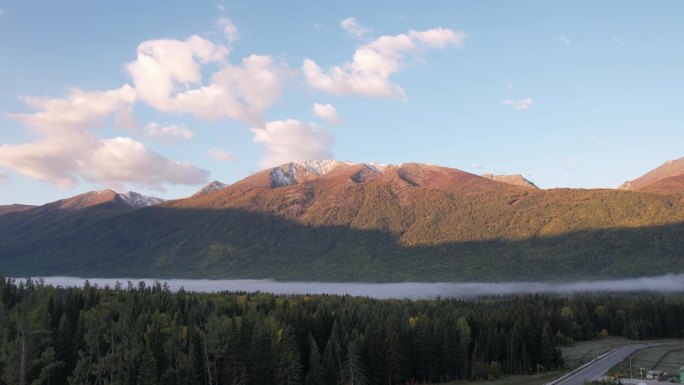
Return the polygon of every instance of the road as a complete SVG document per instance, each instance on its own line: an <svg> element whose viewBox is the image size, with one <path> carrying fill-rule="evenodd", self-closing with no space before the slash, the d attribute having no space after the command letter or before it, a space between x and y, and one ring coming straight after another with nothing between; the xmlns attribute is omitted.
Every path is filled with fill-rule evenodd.
<svg viewBox="0 0 684 385"><path fill-rule="evenodd" d="M664 342L646 343L630 345L617 348L601 356L597 359L571 372L560 378L550 382L544 385L581 385L586 381L595 380L602 376L611 368L624 359L628 357L637 350L662 345L672 345L681 344L681 341L668 341ZM638 372L638 367L634 369ZM650 384L651 382L643 381ZM654 384L658 382L652 382Z"/></svg>
<svg viewBox="0 0 684 385"><path fill-rule="evenodd" d="M582 385L586 381L594 380L602 376L611 368L637 350L653 345L649 344L639 344L637 345L631 345L618 348L583 367L573 372L564 378L550 382L546 385Z"/></svg>

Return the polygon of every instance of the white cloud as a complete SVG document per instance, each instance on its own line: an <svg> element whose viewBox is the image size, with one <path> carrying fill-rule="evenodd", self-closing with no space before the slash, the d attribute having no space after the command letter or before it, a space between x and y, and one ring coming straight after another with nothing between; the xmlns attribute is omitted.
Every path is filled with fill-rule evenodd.
<svg viewBox="0 0 684 385"><path fill-rule="evenodd" d="M27 105L41 111L30 114L10 114L11 117L21 122L33 131L45 135L59 135L64 129L85 130L102 125L109 115L128 109L136 101L136 93L129 85L125 85L118 89L103 91L86 91L79 89L71 89L65 98L27 97L21 98Z"/></svg>
<svg viewBox="0 0 684 385"><path fill-rule="evenodd" d="M164 184L183 184L194 185L206 182L209 175L207 171L196 168L191 163L170 160L147 148L141 143L129 138L117 137L116 138L101 140L99 145L83 162L79 162L79 171L83 178L95 183L117 187L131 183L138 186L142 186L162 190Z"/></svg>
<svg viewBox="0 0 684 385"><path fill-rule="evenodd" d="M36 140L28 143L0 146L0 166L37 179L45 180L64 187L72 186L82 179L110 187L119 188L128 183L163 190L163 184L196 184L204 182L208 176L208 172L196 168L189 163L172 161L148 149L141 143L128 138L99 139L90 131L104 125L109 116L128 110L135 100L135 93L130 86L126 85L118 89L105 91L89 92L77 89L71 90L65 98L24 98L27 104L40 111L32 114L14 114L9 116L20 121L30 130L39 136Z"/></svg>
<svg viewBox="0 0 684 385"><path fill-rule="evenodd" d="M0 9L0 16L4 16L5 14L4 10Z"/></svg>
<svg viewBox="0 0 684 385"><path fill-rule="evenodd" d="M228 42L232 42L237 41L239 37L237 27L233 24L231 20L227 18L220 18L218 22L224 33L225 38Z"/></svg>
<svg viewBox="0 0 684 385"><path fill-rule="evenodd" d="M568 38L565 36L560 36L559 40L563 43L567 45L568 45L572 44L572 41Z"/></svg>
<svg viewBox="0 0 684 385"><path fill-rule="evenodd" d="M213 75L209 85L179 93L175 98L176 112L189 112L200 119L214 121L223 118L230 118L255 124L261 124L262 115L271 104L281 97L285 82L296 74L285 65L276 62L269 56L252 55L243 59L241 66L227 65Z"/></svg>
<svg viewBox="0 0 684 385"><path fill-rule="evenodd" d="M531 98L525 98L527 99L523 99L517 100L507 99L503 101L502 102L503 105L508 106L514 109L514 110L523 111L528 109L533 106L534 102Z"/></svg>
<svg viewBox="0 0 684 385"><path fill-rule="evenodd" d="M216 9L220 12L225 12L226 10L225 6L221 4L216 4Z"/></svg>
<svg viewBox="0 0 684 385"><path fill-rule="evenodd" d="M135 118L133 111L133 106L131 105L126 108L122 109L115 113L114 118L114 125L118 128L120 128L137 134L140 126Z"/></svg>
<svg viewBox="0 0 684 385"><path fill-rule="evenodd" d="M307 123L292 119L267 122L263 127L252 128L254 135L254 143L266 145L267 155L260 161L260 165L264 168L272 167L292 161L332 159L331 148L334 142L332 134L324 128L311 123Z"/></svg>
<svg viewBox="0 0 684 385"><path fill-rule="evenodd" d="M212 158L216 160L221 161L231 162L235 160L235 155L229 152L226 152L216 147L212 147L207 150L207 152Z"/></svg>
<svg viewBox="0 0 684 385"><path fill-rule="evenodd" d="M357 21L355 17L350 17L340 21L340 25L345 31L349 35L357 39L361 39L366 35L372 32L372 29L361 26Z"/></svg>
<svg viewBox="0 0 684 385"><path fill-rule="evenodd" d="M162 190L164 184L183 184L196 185L206 181L210 173L195 167L190 163L170 160L146 147L141 143L129 138L118 137L110 139L98 139L87 133L80 133L73 135L50 139L25 144L0 146L0 166L6 167L33 178L49 181L61 187L72 187L81 179L117 189L122 189L128 184Z"/></svg>
<svg viewBox="0 0 684 385"><path fill-rule="evenodd" d="M357 94L380 98L405 98L405 92L401 87L389 81L389 76L398 72L406 66L407 56L429 48L439 48L443 49L449 46L462 46L466 34L442 28L423 31L411 31L407 34L403 34L392 36L384 36L359 47L355 52L352 61L324 70L314 61L310 59L305 59L302 66L304 77L308 85L315 89L338 95L349 94Z"/></svg>
<svg viewBox="0 0 684 385"><path fill-rule="evenodd" d="M137 49L137 58L134 62L128 63L126 67L131 76L140 99L161 112L179 112L173 97L179 87L186 89L192 85L201 84L201 64L224 62L229 52L227 47L216 45L209 41L198 36L193 36L184 41L167 39L163 40L151 40L141 43Z"/></svg>
<svg viewBox="0 0 684 385"><path fill-rule="evenodd" d="M138 48L137 60L127 65L128 70L132 77L140 98L158 111L170 113L190 113L199 119L213 121L225 118L230 118L255 124L262 124L261 120L264 112L274 101L280 98L285 82L296 74L284 64L275 62L270 56L252 55L243 59L240 65L230 65L225 62L229 49L196 36L184 41L174 40L153 40L141 43ZM210 82L206 85L202 85L201 76L201 64L219 63L221 68L213 74Z"/></svg>
<svg viewBox="0 0 684 385"><path fill-rule="evenodd" d="M483 168L483 166L481 164L477 163L472 163L472 165L471 165L473 169L478 169L478 170Z"/></svg>
<svg viewBox="0 0 684 385"><path fill-rule="evenodd" d="M336 109L333 105L329 104L324 104L314 103L312 111L313 111L315 115L331 123L336 124L340 122L341 120L338 114Z"/></svg>
<svg viewBox="0 0 684 385"><path fill-rule="evenodd" d="M176 125L174 124L163 126L155 122L151 122L145 126L145 134L150 137L156 137L171 143L177 142L180 140L190 140L195 134L183 125Z"/></svg>

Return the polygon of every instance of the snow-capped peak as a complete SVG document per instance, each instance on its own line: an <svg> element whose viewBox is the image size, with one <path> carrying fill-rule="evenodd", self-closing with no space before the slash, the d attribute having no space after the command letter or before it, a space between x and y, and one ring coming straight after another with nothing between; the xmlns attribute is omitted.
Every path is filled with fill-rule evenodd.
<svg viewBox="0 0 684 385"><path fill-rule="evenodd" d="M159 198L148 196L143 195L132 191L124 193L118 193L119 197L123 200L129 205L134 208L138 208L152 206L156 205L160 203L164 202L164 200Z"/></svg>
<svg viewBox="0 0 684 385"><path fill-rule="evenodd" d="M213 181L203 187L197 192L192 196L194 197L206 195L211 193L222 189L228 186L229 185L218 181Z"/></svg>
<svg viewBox="0 0 684 385"><path fill-rule="evenodd" d="M388 165L374 162L370 162L372 163L364 163L364 165L373 171L377 173L383 173Z"/></svg>
<svg viewBox="0 0 684 385"><path fill-rule="evenodd" d="M340 166L352 166L361 164L376 173L382 173L388 165L377 163L355 163L343 161L329 160L311 160L307 161L296 161L272 168L270 173L272 185L276 187L293 185L306 176L312 176L316 177L324 175L336 168Z"/></svg>

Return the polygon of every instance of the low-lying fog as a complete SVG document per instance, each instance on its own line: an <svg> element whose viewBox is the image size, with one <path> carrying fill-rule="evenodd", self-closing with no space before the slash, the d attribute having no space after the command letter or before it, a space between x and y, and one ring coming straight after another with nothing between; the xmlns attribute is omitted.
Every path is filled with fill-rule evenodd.
<svg viewBox="0 0 684 385"><path fill-rule="evenodd" d="M540 293L563 294L597 292L633 292L642 291L668 293L675 292L684 292L684 274L670 274L661 276L614 280L566 282L451 283L343 283L321 282L284 282L269 280L203 280L179 279L159 280L166 283L173 292L183 287L185 291L202 292L216 292L225 291L264 292L278 294L331 294L359 296L367 296L380 299L393 298L407 298L412 299L442 297L467 298L495 295ZM138 282L143 281L148 285L153 285L156 279L117 278L119 279L88 278L91 285L115 287L118 281L124 287L128 286L128 281L137 286ZM44 277L44 282L50 285L67 287L72 286L83 286L86 278L70 277Z"/></svg>

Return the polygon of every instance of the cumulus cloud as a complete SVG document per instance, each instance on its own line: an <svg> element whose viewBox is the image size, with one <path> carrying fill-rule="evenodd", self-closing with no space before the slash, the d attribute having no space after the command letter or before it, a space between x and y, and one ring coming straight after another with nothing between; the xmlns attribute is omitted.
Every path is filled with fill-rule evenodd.
<svg viewBox="0 0 684 385"><path fill-rule="evenodd" d="M51 182L62 187L71 187L81 179L122 190L129 183L140 186L163 190L163 184L183 184L194 185L206 182L209 172L195 167L189 163L170 160L146 147L141 143L129 138L118 137L110 139L98 139L88 133L72 134L25 144L0 146L0 165L12 169L27 176Z"/></svg>
<svg viewBox="0 0 684 385"><path fill-rule="evenodd" d="M21 122L38 137L34 142L0 146L0 167L12 169L27 176L51 182L62 187L72 186L82 179L118 189L127 183L163 190L163 184L198 184L207 180L208 173L184 162L172 161L148 149L141 143L128 138L99 139L90 131L104 125L108 117L130 108L136 97L134 90L128 84L118 89L92 92L74 89L65 98L24 98L26 104L40 111L32 114L12 114L11 117Z"/></svg>
<svg viewBox="0 0 684 385"><path fill-rule="evenodd" d="M141 43L138 48L137 60L128 64L127 68L132 77L140 99L159 111L170 113L189 113L202 120L214 121L224 118L230 118L255 124L261 124L261 118L265 110L276 100L280 98L285 82L297 73L283 64L275 62L270 56L252 55L243 59L241 65L231 65L226 62L229 49L199 37L194 36L184 41L176 40L152 40ZM202 65L206 65L215 63L221 67L212 76L208 84L202 85L201 73ZM228 38L236 39L232 31L233 25L226 18L224 29L228 31Z"/></svg>
<svg viewBox="0 0 684 385"><path fill-rule="evenodd" d="M195 134L183 125L176 125L174 124L163 126L155 122L151 122L145 126L145 134L150 137L155 137L171 143L176 143L180 140L190 140Z"/></svg>
<svg viewBox="0 0 684 385"><path fill-rule="evenodd" d="M313 111L315 115L331 123L336 124L340 122L340 118L335 107L330 104L324 104L314 103L312 111Z"/></svg>
<svg viewBox="0 0 684 385"><path fill-rule="evenodd" d="M207 152L212 158L216 160L221 161L231 162L235 160L235 155L229 152L226 152L216 147L212 147L207 150Z"/></svg>
<svg viewBox="0 0 684 385"><path fill-rule="evenodd" d="M209 173L194 166L188 162L170 160L146 147L141 143L130 138L116 137L116 138L101 140L98 147L89 153L85 161L79 163L79 172L86 180L104 185L117 186L123 186L129 183L136 185L162 190L164 184L183 184L194 185L204 183L208 179Z"/></svg>
<svg viewBox="0 0 684 385"><path fill-rule="evenodd" d="M514 110L523 111L528 109L533 106L534 102L531 98L527 98L525 99L521 99L517 100L507 99L503 101L502 102L503 105L513 108Z"/></svg>
<svg viewBox="0 0 684 385"><path fill-rule="evenodd" d="M224 61L229 52L227 47L216 45L209 41L195 35L183 41L169 39L144 41L137 47L137 58L134 62L128 63L126 67L132 78L137 92L140 99L161 112L178 112L178 108L173 97L179 87L187 88L201 83L201 65Z"/></svg>
<svg viewBox="0 0 684 385"><path fill-rule="evenodd" d="M302 66L303 75L307 84L314 89L338 95L351 94L356 94L379 98L405 98L405 91L398 85L391 82L388 77L404 68L410 55L414 55L423 50L431 48L437 48L444 49L450 46L462 46L466 34L443 28L437 28L424 31L411 31L406 34L390 36L384 36L361 46L355 51L352 61L323 70L316 62L310 59L305 59Z"/></svg>
<svg viewBox="0 0 684 385"><path fill-rule="evenodd" d="M262 144L266 147L267 155L259 162L264 169L292 161L331 159L332 155L331 148L334 142L332 134L324 128L311 123L307 123L292 119L267 122L263 127L252 128L255 143Z"/></svg>
<svg viewBox="0 0 684 385"><path fill-rule="evenodd" d="M355 17L350 17L340 21L340 25L345 31L349 35L357 39L361 39L366 35L372 32L372 29L361 26L357 21Z"/></svg>
<svg viewBox="0 0 684 385"><path fill-rule="evenodd" d="M122 109L115 113L114 118L114 125L118 128L126 130L131 132L138 133L139 129L139 124L136 119L133 112L133 106L131 105L126 108Z"/></svg>
<svg viewBox="0 0 684 385"><path fill-rule="evenodd" d="M227 65L212 75L212 79L209 85L189 90L179 93L174 100L177 112L190 112L198 118L203 120L214 121L224 118L230 118L255 124L261 124L262 115L271 104L280 98L286 81L296 74L285 65L276 62L269 56L252 55L243 59L240 66Z"/></svg>
<svg viewBox="0 0 684 385"><path fill-rule="evenodd" d="M572 41L568 38L565 36L560 36L559 40L566 45L568 45L572 44Z"/></svg>
<svg viewBox="0 0 684 385"><path fill-rule="evenodd" d="M127 84L118 89L103 91L86 91L79 89L71 89L65 98L27 97L21 98L28 106L39 111L31 114L10 114L9 116L21 122L30 130L44 135L59 135L64 129L83 130L102 125L109 115L128 109L136 101L136 92Z"/></svg>

